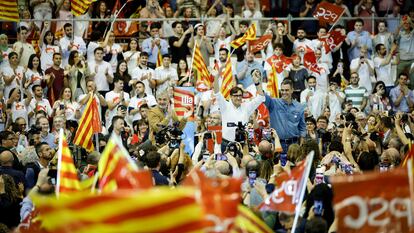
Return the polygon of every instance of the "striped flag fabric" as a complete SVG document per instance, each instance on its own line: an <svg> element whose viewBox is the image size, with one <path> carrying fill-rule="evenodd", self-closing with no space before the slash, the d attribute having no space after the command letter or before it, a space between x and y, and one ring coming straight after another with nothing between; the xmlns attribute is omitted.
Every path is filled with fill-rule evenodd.
<svg viewBox="0 0 414 233"><path fill-rule="evenodd" d="M230 231L230 233L241 233L246 232L265 233L271 233L274 231L268 227L263 221L248 208L246 206L240 205L238 207L239 214L238 212L234 225Z"/></svg>
<svg viewBox="0 0 414 233"><path fill-rule="evenodd" d="M34 195L32 198L38 212L38 217L42 222L42 226L47 232L54 233L70 232L72 233L95 232L116 233L114 232L131 233L174 233L203 232L203 214L201 206L196 203L194 189L188 188L183 188L171 189L166 187L139 192L121 191L114 193L106 193L98 195L79 193L75 193L69 197L62 197L58 199L46 196Z"/></svg>
<svg viewBox="0 0 414 233"><path fill-rule="evenodd" d="M98 185L100 190L105 193L112 192L123 189L147 189L153 187L152 173L149 171L139 171L137 166L134 161L130 158L129 154L123 146L119 137L113 134L109 140L100 158L98 166L99 180Z"/></svg>
<svg viewBox="0 0 414 233"><path fill-rule="evenodd" d="M70 0L71 4L71 11L74 16L79 16L85 14L86 12L93 2L97 1L95 0Z"/></svg>
<svg viewBox="0 0 414 233"><path fill-rule="evenodd" d="M243 36L236 39L231 42L230 45L235 49L239 48L241 46L247 42L245 41L249 41L256 40L256 25L253 23L247 30Z"/></svg>
<svg viewBox="0 0 414 233"><path fill-rule="evenodd" d="M20 22L19 17L17 1L15 0L0 0L0 19L8 21Z"/></svg>
<svg viewBox="0 0 414 233"><path fill-rule="evenodd" d="M412 163L414 160L414 146L411 145L411 142L409 145L409 150L405 156L403 161L402 164L403 167L407 167L408 166L408 162L410 162L410 158Z"/></svg>
<svg viewBox="0 0 414 233"><path fill-rule="evenodd" d="M232 68L231 59L229 55L225 64L225 67L223 71L222 76L223 81L221 86L221 90L220 90L222 94L226 99L228 98L230 94L230 90L233 88L234 84Z"/></svg>
<svg viewBox="0 0 414 233"><path fill-rule="evenodd" d="M156 63L156 67L159 67L163 65L162 60L163 62L163 58L161 53L161 49L159 48L158 50Z"/></svg>
<svg viewBox="0 0 414 233"><path fill-rule="evenodd" d="M279 94L278 81L277 72L275 67L272 63L272 69L269 75L268 76L267 90L268 90L271 97L274 98L279 98Z"/></svg>
<svg viewBox="0 0 414 233"><path fill-rule="evenodd" d="M196 41L195 43L194 54L193 65L197 71L197 81L198 81L205 84L209 89L211 88L214 81L214 78L210 73L202 56L199 46L198 45Z"/></svg>
<svg viewBox="0 0 414 233"><path fill-rule="evenodd" d="M102 130L102 128L98 108L96 100L94 96L95 95L91 95L87 103L82 116L79 122L79 124L74 140L74 144L84 148L89 152L94 150L93 142L92 141L92 137L94 133L100 133Z"/></svg>
<svg viewBox="0 0 414 233"><path fill-rule="evenodd" d="M56 188L56 195L58 196L62 193L68 193L75 192L80 190L80 184L78 176L76 167L75 167L73 159L67 143L66 137L63 132L63 129L61 129L59 135L59 143L58 160Z"/></svg>
<svg viewBox="0 0 414 233"><path fill-rule="evenodd" d="M173 95L174 99L174 109L177 116L180 121L181 119L187 111L193 111L194 113L194 89L190 87L174 87ZM187 120L191 121L193 119L191 118Z"/></svg>

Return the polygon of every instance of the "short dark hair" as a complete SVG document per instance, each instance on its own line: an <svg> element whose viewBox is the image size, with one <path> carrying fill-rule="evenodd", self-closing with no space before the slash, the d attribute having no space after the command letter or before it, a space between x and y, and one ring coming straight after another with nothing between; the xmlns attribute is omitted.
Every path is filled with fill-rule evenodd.
<svg viewBox="0 0 414 233"><path fill-rule="evenodd" d="M150 169L155 168L160 164L161 156L157 151L150 151L146 156L146 164Z"/></svg>
<svg viewBox="0 0 414 233"><path fill-rule="evenodd" d="M310 122L314 124L316 127L316 120L311 116L305 118L305 122Z"/></svg>
<svg viewBox="0 0 414 233"><path fill-rule="evenodd" d="M219 49L219 53L221 51L225 51L227 55L229 52L229 50L227 48L223 47Z"/></svg>
<svg viewBox="0 0 414 233"><path fill-rule="evenodd" d="M172 56L170 53L165 53L167 54L163 54L162 57L164 59L166 57L170 58L171 60Z"/></svg>
<svg viewBox="0 0 414 233"><path fill-rule="evenodd" d="M18 58L18 54L15 52L13 51L8 54L8 58L10 59L14 56L17 56Z"/></svg>
<svg viewBox="0 0 414 233"><path fill-rule="evenodd" d="M327 117L323 115L322 115L317 118L317 122L320 120L325 120L328 124L329 121Z"/></svg>
<svg viewBox="0 0 414 233"><path fill-rule="evenodd" d="M239 25L244 25L248 27L250 25L249 22L250 21L245 20L241 20L243 21L240 21Z"/></svg>
<svg viewBox="0 0 414 233"><path fill-rule="evenodd" d="M113 127L115 122L118 120L120 120L124 121L124 117L117 115L113 117L111 123L112 123L111 126Z"/></svg>
<svg viewBox="0 0 414 233"><path fill-rule="evenodd" d="M384 46L384 44L380 43L375 46L375 51L378 53L380 50L381 46Z"/></svg>
<svg viewBox="0 0 414 233"><path fill-rule="evenodd" d="M94 53L95 55L97 51L102 51L103 53L104 49L102 47L98 47L94 49Z"/></svg>
<svg viewBox="0 0 414 233"><path fill-rule="evenodd" d="M293 84L292 80L288 79L284 79L281 84L281 86L284 85L290 85L291 88L293 88Z"/></svg>
<svg viewBox="0 0 414 233"><path fill-rule="evenodd" d="M35 150L38 157L39 155L39 154L43 145L48 145L48 143L46 142L42 142L38 143L36 146L35 144Z"/></svg>
<svg viewBox="0 0 414 233"><path fill-rule="evenodd" d="M235 86L237 87L233 87L230 91L230 95L233 95L240 91L241 92L243 93L243 90L239 87Z"/></svg>
<svg viewBox="0 0 414 233"><path fill-rule="evenodd" d="M279 48L283 50L284 49L284 45L281 43L277 43L274 45L274 49L277 48Z"/></svg>
<svg viewBox="0 0 414 233"><path fill-rule="evenodd" d="M70 23L65 23L63 27L64 29L64 30L69 27L72 27L72 24Z"/></svg>
<svg viewBox="0 0 414 233"><path fill-rule="evenodd" d="M172 28L176 28L176 26L180 24L181 25L182 25L184 24L180 21L175 21L174 23L173 21Z"/></svg>
<svg viewBox="0 0 414 233"><path fill-rule="evenodd" d="M32 86L32 90L34 93L34 91L37 87L41 87L42 89L41 85L37 84L36 84Z"/></svg>
<svg viewBox="0 0 414 233"><path fill-rule="evenodd" d="M155 29L160 29L161 28L161 24L158 22L153 22L150 27L150 30L154 29L157 28Z"/></svg>
<svg viewBox="0 0 414 233"><path fill-rule="evenodd" d="M138 84L142 84L145 88L145 83L144 83L141 81L137 81L135 85L136 86Z"/></svg>
<svg viewBox="0 0 414 233"><path fill-rule="evenodd" d="M398 79L399 79L402 77L400 76L404 76L408 78L410 76L405 72L401 72L400 74L399 72Z"/></svg>
<svg viewBox="0 0 414 233"><path fill-rule="evenodd" d="M298 27L297 32L300 30L304 31L306 34L306 31L304 27Z"/></svg>
<svg viewBox="0 0 414 233"><path fill-rule="evenodd" d="M28 28L24 26L21 26L17 28L17 33L19 33L23 30L28 31Z"/></svg>
<svg viewBox="0 0 414 233"><path fill-rule="evenodd" d="M355 21L354 25L358 22L362 23L362 25L364 25L364 21L360 18L357 18Z"/></svg>
<svg viewBox="0 0 414 233"><path fill-rule="evenodd" d="M316 77L312 75L311 75L309 76L308 76L306 80L307 82L311 79L315 79L316 81Z"/></svg>
<svg viewBox="0 0 414 233"><path fill-rule="evenodd" d="M57 52L54 53L52 58L55 58L55 56L62 56L61 53Z"/></svg>
<svg viewBox="0 0 414 233"><path fill-rule="evenodd" d="M140 53L140 57L146 56L144 57L149 57L149 54L146 52L144 51Z"/></svg>
<svg viewBox="0 0 414 233"><path fill-rule="evenodd" d="M5 141L9 136L14 134L13 132L9 131L1 131L0 134L0 142L2 145L4 139Z"/></svg>
<svg viewBox="0 0 414 233"><path fill-rule="evenodd" d="M312 218L306 222L305 227L305 233L327 233L328 231L328 226L326 220L321 217L314 217Z"/></svg>
<svg viewBox="0 0 414 233"><path fill-rule="evenodd" d="M113 83L120 82L118 81L123 81L123 82L125 81L121 78L123 77L117 76L116 75L113 79Z"/></svg>

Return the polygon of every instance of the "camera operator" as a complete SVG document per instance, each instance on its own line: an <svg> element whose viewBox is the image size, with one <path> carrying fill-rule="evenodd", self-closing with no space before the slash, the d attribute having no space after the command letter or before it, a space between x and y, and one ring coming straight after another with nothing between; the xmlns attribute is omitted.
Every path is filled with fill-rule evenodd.
<svg viewBox="0 0 414 233"><path fill-rule="evenodd" d="M164 92L157 96L157 101L158 105L151 108L148 112L148 121L150 129L150 139L154 146L156 144L155 135L172 122L179 122L179 129L182 130L185 126L188 118L192 115L192 110L185 113L183 119L179 120L175 112L171 107L169 101L168 92Z"/></svg>
<svg viewBox="0 0 414 233"><path fill-rule="evenodd" d="M242 89L238 87L233 87L230 91L230 101L226 100L220 91L219 82L218 77L215 77L214 84L214 93L216 94L219 107L222 114L222 150L223 152L229 142L234 142L235 140L236 127L228 127L228 123L235 123L240 122L244 125L248 122L250 117L261 103L265 100L263 91L261 85L261 81L262 77L260 71L257 70L252 73L254 82L258 95L251 100L252 101L242 103L242 99L243 93Z"/></svg>

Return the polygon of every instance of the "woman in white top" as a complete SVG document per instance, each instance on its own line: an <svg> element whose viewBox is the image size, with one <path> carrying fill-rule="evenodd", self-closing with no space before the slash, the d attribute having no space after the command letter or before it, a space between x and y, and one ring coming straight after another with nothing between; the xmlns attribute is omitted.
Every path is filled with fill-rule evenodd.
<svg viewBox="0 0 414 233"><path fill-rule="evenodd" d="M76 120L80 118L81 114L79 110L80 106L76 101L72 101L72 91L70 87L65 87L62 92L59 100L55 102L53 107L54 115L55 116L65 116L66 120Z"/></svg>
<svg viewBox="0 0 414 233"><path fill-rule="evenodd" d="M86 64L85 59L83 55L79 54L79 52L77 51L71 51L70 55L69 53L68 66L64 69L66 69L69 75L69 87L74 91L74 95L72 95L72 99L75 100L81 95L87 93L86 83L86 79L89 75L90 74L87 63Z"/></svg>
<svg viewBox="0 0 414 233"><path fill-rule="evenodd" d="M27 66L27 70L25 73L23 82L24 84L25 80L29 81L30 79L30 84L29 88L31 91L31 87L34 85L41 85L42 79L43 81L44 74L41 68L41 63L40 59L36 54L32 54L29 58L29 60Z"/></svg>
<svg viewBox="0 0 414 233"><path fill-rule="evenodd" d="M28 88L29 83L28 82L24 84L25 88L25 92L27 96L28 97L23 100L22 101L22 96L20 90L20 88L13 88L10 92L10 94L6 104L7 109L10 110L11 116L12 121L14 122L18 117L22 117L23 118L28 122L28 116L29 110L28 112L28 107L32 98L32 95L30 91L29 92L27 86Z"/></svg>
<svg viewBox="0 0 414 233"><path fill-rule="evenodd" d="M131 38L127 46L127 51L123 53L124 58L127 63L129 74L131 75L132 70L136 68L137 66L138 59L140 55L138 40L135 38Z"/></svg>
<svg viewBox="0 0 414 233"><path fill-rule="evenodd" d="M41 39L39 41L39 46L41 49L41 54L40 58L41 62L41 66L42 70L45 70L49 68L53 65L53 54L61 51L59 46L55 45L55 38L54 34L50 31L42 31Z"/></svg>
<svg viewBox="0 0 414 233"><path fill-rule="evenodd" d="M104 60L110 63L112 67L113 70L115 70L119 61L123 60L122 49L122 48L119 44L115 43L115 36L113 32L109 32L109 37L107 45L104 48ZM119 56L120 54L121 58L119 58Z"/></svg>

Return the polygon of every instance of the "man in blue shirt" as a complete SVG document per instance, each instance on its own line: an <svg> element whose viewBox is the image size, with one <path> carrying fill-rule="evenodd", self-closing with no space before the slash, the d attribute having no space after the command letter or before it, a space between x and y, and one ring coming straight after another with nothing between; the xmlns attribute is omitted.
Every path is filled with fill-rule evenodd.
<svg viewBox="0 0 414 233"><path fill-rule="evenodd" d="M299 143L302 138L306 136L306 127L304 113L304 106L292 98L293 90L293 84L291 80L285 79L281 84L281 98L272 98L266 94L265 97L265 104L269 111L271 128L274 128L279 136L281 145L283 149L283 153L287 153L289 145L295 143Z"/></svg>
<svg viewBox="0 0 414 233"><path fill-rule="evenodd" d="M146 39L142 42L142 51L143 51L149 54L148 61L148 67L155 69L156 64L159 50L161 51L161 55L169 53L168 52L168 50L169 46L167 41L163 39L160 39L159 31L161 27L161 24L157 22L151 24L150 29L150 35L152 36Z"/></svg>
<svg viewBox="0 0 414 233"><path fill-rule="evenodd" d="M407 74L405 73L400 73L399 76L398 81L399 85L390 90L390 94L391 102L392 100L393 111L397 112L399 111L403 112L408 113L410 109L414 104L414 96L412 91L408 89L407 83L409 79Z"/></svg>
<svg viewBox="0 0 414 233"><path fill-rule="evenodd" d="M246 52L245 58L246 59L241 62L237 63L237 67L236 70L238 75L237 76L237 82L242 85L244 89L248 88L249 86L253 84L252 71L255 70L259 70L262 77L264 72L263 67L260 63L254 60L254 54L249 52Z"/></svg>
<svg viewBox="0 0 414 233"><path fill-rule="evenodd" d="M355 20L354 29L354 31L350 31L347 36L345 41L350 47L348 51L349 61L351 61L359 56L361 47L365 45L367 47L368 51L368 57L371 57L372 51L372 40L369 32L365 31L362 31L364 23L363 19L359 19L359 18Z"/></svg>

